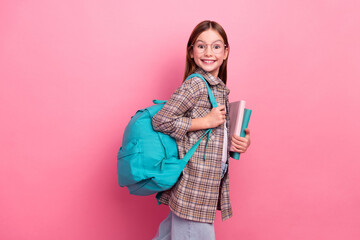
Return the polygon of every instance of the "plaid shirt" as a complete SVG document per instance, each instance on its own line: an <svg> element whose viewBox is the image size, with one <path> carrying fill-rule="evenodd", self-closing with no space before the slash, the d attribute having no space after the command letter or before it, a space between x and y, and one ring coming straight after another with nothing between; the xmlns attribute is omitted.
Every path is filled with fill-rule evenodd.
<svg viewBox="0 0 360 240"><path fill-rule="evenodd" d="M164 204L169 205L170 209L178 216L185 219L201 222L212 223L215 221L216 210L221 210L222 216L222 220L224 221L232 216L232 210L229 197L229 178L228 171L221 180L221 169L224 134L224 123L213 130L210 136L206 150L206 160L204 160L204 155L206 142L207 137L204 137L196 151L187 164L176 184L170 189L163 192L159 201ZM212 107L208 97L206 85L201 78L195 77L184 82L173 94L164 106L153 118L152 123L155 130L160 131L171 136L176 139L180 159L183 158L186 153L196 142L203 134L207 130L188 131L191 125L191 119L204 117L211 111ZM229 103L228 98L229 90L220 78L215 78L209 73L200 68L195 71L201 74L207 81L216 99L218 105L226 105L226 124L229 125Z"/></svg>

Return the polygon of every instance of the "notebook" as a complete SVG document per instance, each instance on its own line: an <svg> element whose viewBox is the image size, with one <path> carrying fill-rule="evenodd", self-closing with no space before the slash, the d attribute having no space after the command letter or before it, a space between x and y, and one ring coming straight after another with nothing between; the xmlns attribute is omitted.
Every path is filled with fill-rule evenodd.
<svg viewBox="0 0 360 240"><path fill-rule="evenodd" d="M245 108L246 101L242 100L234 102L230 102L229 108L230 124L229 122L230 127L229 131L230 137L234 135L234 134L238 136L245 137L245 131L244 129L248 127L249 122L252 110L248 109ZM240 153L234 152L230 141L230 156L238 161L240 157Z"/></svg>

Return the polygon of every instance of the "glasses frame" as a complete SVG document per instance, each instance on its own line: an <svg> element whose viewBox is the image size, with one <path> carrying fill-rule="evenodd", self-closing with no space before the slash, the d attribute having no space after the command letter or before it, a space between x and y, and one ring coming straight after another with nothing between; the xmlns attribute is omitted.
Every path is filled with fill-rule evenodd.
<svg viewBox="0 0 360 240"><path fill-rule="evenodd" d="M214 42L210 44L204 42L200 40L201 41L197 41L193 44L190 46L192 47L194 51L198 51L200 53L204 53L206 50L209 44L210 45L211 45L211 51L215 54L219 54L223 52L215 53L214 51L213 44L219 42L220 42L224 45L224 49L223 47L222 51L226 51L225 50L227 47L227 45L220 40L214 41ZM201 52L198 48L194 48L194 47L197 42L203 42L204 44L205 46L206 44L206 48L204 48Z"/></svg>

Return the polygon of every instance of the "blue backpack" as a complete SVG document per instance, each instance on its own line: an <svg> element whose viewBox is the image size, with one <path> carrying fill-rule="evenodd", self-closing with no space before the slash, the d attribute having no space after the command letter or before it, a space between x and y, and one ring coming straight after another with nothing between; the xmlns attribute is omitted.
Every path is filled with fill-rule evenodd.
<svg viewBox="0 0 360 240"><path fill-rule="evenodd" d="M122 187L127 187L130 194L144 196L158 193L156 197L158 200L161 195L161 192L170 189L177 181L187 163L198 147L203 137L207 135L209 137L213 129L208 129L186 154L183 159L179 159L177 145L175 139L168 135L154 130L152 126L152 118L164 105L167 101L154 100L155 105L137 111L126 127L123 136L122 145L119 150L117 156L117 164L118 184ZM189 76L186 80L196 76L202 79L206 84L210 101L213 107L218 107L215 98L206 80L199 74L196 73Z"/></svg>

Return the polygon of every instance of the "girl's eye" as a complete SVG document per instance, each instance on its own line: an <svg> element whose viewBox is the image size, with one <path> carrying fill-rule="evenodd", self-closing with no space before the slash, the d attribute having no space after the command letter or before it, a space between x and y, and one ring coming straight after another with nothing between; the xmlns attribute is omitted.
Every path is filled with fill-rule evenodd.
<svg viewBox="0 0 360 240"><path fill-rule="evenodd" d="M219 44L217 44L212 47L215 49L221 49L221 45Z"/></svg>
<svg viewBox="0 0 360 240"><path fill-rule="evenodd" d="M198 47L199 49L203 49L207 47L203 44L199 44Z"/></svg>

